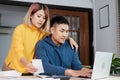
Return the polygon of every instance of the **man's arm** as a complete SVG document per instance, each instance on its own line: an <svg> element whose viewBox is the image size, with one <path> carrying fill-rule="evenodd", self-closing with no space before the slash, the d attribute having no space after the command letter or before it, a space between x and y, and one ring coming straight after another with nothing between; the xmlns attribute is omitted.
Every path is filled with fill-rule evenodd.
<svg viewBox="0 0 120 80"><path fill-rule="evenodd" d="M68 54L69 52L72 56L71 60L72 58L71 69L76 70L80 70L82 67L83 69L83 67L79 59L78 54L75 50L76 49L71 49L71 47L68 40L66 42L66 47L69 49Z"/></svg>
<svg viewBox="0 0 120 80"><path fill-rule="evenodd" d="M42 59L43 66L44 68L45 74L54 75L64 75L66 68L65 68L58 66L53 65L49 63L49 60L47 55L46 50L42 45L45 45L41 42L38 42L35 49L35 54L37 59ZM42 43L42 44L41 45L41 43Z"/></svg>
<svg viewBox="0 0 120 80"><path fill-rule="evenodd" d="M77 70L79 70L83 68L83 67L78 57L78 52L77 54L74 50L73 56L74 54L72 61L72 69Z"/></svg>

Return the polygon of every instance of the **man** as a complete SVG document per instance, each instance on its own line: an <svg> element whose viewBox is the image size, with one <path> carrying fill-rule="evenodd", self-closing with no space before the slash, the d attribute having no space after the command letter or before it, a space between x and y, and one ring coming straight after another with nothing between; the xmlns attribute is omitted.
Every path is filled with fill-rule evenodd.
<svg viewBox="0 0 120 80"><path fill-rule="evenodd" d="M79 60L78 56L75 50L71 48L68 40L65 39L68 37L69 28L69 24L67 20L62 16L56 16L52 18L51 23L51 27L50 29L52 34L44 39L40 41L36 44L36 48L35 53L37 59L42 59L43 66L44 68L45 74L52 75L57 75L74 76L74 77L81 76L90 77L91 75L91 70L89 69L83 68L83 67L80 61Z"/></svg>

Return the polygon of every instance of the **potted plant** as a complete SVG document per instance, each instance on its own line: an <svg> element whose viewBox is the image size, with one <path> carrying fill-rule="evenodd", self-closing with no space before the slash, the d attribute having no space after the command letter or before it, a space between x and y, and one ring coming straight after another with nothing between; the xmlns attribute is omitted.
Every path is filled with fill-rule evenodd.
<svg viewBox="0 0 120 80"><path fill-rule="evenodd" d="M116 76L119 75L120 75L120 58L115 57L115 54L113 54L112 62L111 67L110 74L115 76L116 74Z"/></svg>

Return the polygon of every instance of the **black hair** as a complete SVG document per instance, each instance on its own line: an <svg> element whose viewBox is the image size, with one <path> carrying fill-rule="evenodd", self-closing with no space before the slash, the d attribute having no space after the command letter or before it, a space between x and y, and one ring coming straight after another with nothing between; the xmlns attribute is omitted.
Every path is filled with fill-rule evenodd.
<svg viewBox="0 0 120 80"><path fill-rule="evenodd" d="M65 24L69 25L69 23L67 19L65 17L61 16L55 16L51 19L50 23L50 27L54 27L53 26L55 23L60 24Z"/></svg>

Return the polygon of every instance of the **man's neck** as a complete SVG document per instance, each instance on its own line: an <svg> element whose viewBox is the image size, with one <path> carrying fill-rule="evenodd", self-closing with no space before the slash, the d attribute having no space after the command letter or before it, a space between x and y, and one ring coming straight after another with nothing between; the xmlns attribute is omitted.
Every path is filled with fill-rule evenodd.
<svg viewBox="0 0 120 80"><path fill-rule="evenodd" d="M59 42L55 40L54 37L51 36L51 38L54 44L56 44L58 47L62 44L59 43L57 43Z"/></svg>

